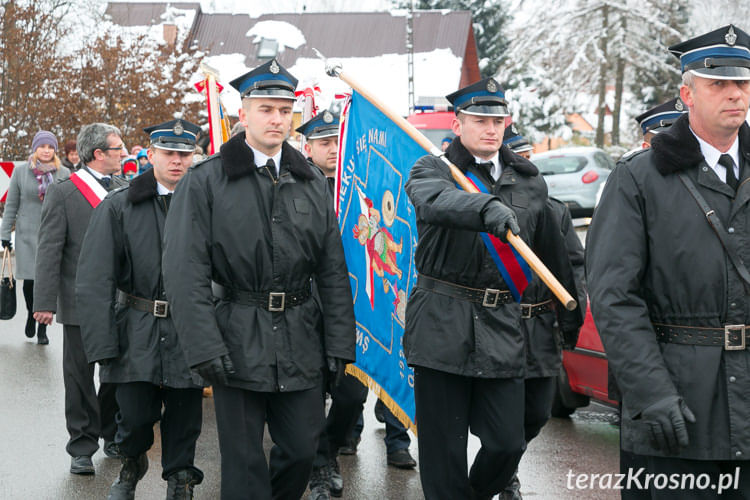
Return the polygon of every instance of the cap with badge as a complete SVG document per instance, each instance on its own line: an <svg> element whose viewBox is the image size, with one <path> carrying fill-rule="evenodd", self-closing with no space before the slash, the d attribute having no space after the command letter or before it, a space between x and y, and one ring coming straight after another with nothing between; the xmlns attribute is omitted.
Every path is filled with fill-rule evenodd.
<svg viewBox="0 0 750 500"><path fill-rule="evenodd" d="M533 150L533 147L524 136L520 134L514 123L511 123L511 125L505 128L503 139L503 144L510 148L514 153L519 153Z"/></svg>
<svg viewBox="0 0 750 500"><path fill-rule="evenodd" d="M736 80L745 80L750 79L750 36L732 24L669 47L669 51L680 59L682 73L689 71L700 77L715 79Z"/></svg>
<svg viewBox="0 0 750 500"><path fill-rule="evenodd" d="M669 127L683 114L687 112L687 108L679 97L653 107L635 118L641 128L644 135L648 133L658 133L664 131Z"/></svg>
<svg viewBox="0 0 750 500"><path fill-rule="evenodd" d="M503 88L494 78L487 78L449 94L446 98L453 106L456 114L460 112L473 115L484 116L494 116L503 117L509 115L508 107Z"/></svg>
<svg viewBox="0 0 750 500"><path fill-rule="evenodd" d="M150 136L151 146L160 149L175 151L194 151L198 135L202 129L199 126L184 120L177 119L142 129Z"/></svg>
<svg viewBox="0 0 750 500"><path fill-rule="evenodd" d="M293 76L274 58L266 63L235 79L230 82L231 86L238 90L242 98L256 98L260 97L271 98L296 99L295 92L298 80Z"/></svg>
<svg viewBox="0 0 750 500"><path fill-rule="evenodd" d="M297 128L296 131L302 134L309 140L335 136L339 135L339 115L326 110L322 113L320 113Z"/></svg>

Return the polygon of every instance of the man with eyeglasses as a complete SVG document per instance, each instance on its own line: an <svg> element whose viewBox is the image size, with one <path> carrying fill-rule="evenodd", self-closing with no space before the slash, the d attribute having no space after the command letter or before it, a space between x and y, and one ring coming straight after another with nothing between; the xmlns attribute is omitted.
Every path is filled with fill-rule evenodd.
<svg viewBox="0 0 750 500"><path fill-rule="evenodd" d="M63 324L63 379L65 390L65 413L67 429L70 437L65 450L72 456L70 473L88 475L95 473L91 457L98 448L98 438L104 437L104 453L112 459L118 455L114 442L116 405L114 384L102 383L97 396L94 381L94 365L87 361L81 339L80 320L75 297L75 282L80 251L91 213L108 191L127 184L125 180L112 176L120 167L120 162L127 154L119 130L114 126L102 123L93 123L82 128L77 139L77 150L84 166L71 177L50 186L42 208L35 275L34 318L42 324L50 325L56 313L58 322Z"/></svg>

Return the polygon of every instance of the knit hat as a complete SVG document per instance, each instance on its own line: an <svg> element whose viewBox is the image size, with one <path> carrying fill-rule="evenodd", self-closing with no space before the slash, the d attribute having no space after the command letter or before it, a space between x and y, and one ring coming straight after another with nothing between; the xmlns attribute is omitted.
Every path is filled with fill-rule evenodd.
<svg viewBox="0 0 750 500"><path fill-rule="evenodd" d="M137 163L136 159L131 156L126 158L122 163L122 168L123 174L130 172L137 173L138 169Z"/></svg>
<svg viewBox="0 0 750 500"><path fill-rule="evenodd" d="M32 153L35 152L38 147L45 144L50 145L57 151L59 146L55 137L51 132L42 130L36 133L32 141L32 145L31 149Z"/></svg>

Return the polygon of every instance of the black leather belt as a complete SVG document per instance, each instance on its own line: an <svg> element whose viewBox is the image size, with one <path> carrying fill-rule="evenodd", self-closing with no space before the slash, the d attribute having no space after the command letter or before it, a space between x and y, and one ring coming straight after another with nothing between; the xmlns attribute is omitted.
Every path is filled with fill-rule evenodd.
<svg viewBox="0 0 750 500"><path fill-rule="evenodd" d="M417 281L417 286L422 289L429 290L439 294L444 295L462 300L478 303L485 307L494 308L500 305L510 303L513 299L511 292L507 290L491 289L492 288L483 289L471 288L445 281L439 280L420 274Z"/></svg>
<svg viewBox="0 0 750 500"><path fill-rule="evenodd" d="M169 305L167 301L157 300L151 300L135 296L127 293L121 290L117 290L117 302L133 309L153 314L155 317L166 318L169 314Z"/></svg>
<svg viewBox="0 0 750 500"><path fill-rule="evenodd" d="M213 295L219 299L244 305L252 305L261 307L271 312L281 312L288 308L294 307L303 303L311 297L311 291L309 287L291 292L253 292L226 287L215 282L212 282L212 287Z"/></svg>
<svg viewBox="0 0 750 500"><path fill-rule="evenodd" d="M687 326L653 323L655 329L657 341L664 343L671 343L692 345L715 346L720 346L727 350L745 350L747 343L746 339L748 333L749 327L745 325L726 325L722 328L695 327Z"/></svg>
<svg viewBox="0 0 750 500"><path fill-rule="evenodd" d="M529 304L521 303L521 317L524 319L529 319L536 316L544 313L554 311L553 303L551 299L540 303L533 304Z"/></svg>

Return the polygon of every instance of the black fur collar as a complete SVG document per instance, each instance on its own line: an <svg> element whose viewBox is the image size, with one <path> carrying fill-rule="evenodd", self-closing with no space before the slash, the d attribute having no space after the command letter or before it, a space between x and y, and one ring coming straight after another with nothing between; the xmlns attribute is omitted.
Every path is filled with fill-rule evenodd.
<svg viewBox="0 0 750 500"><path fill-rule="evenodd" d="M157 184L154 172L153 167L142 174L132 179L129 184L127 198L133 204L137 204L153 198L158 195Z"/></svg>
<svg viewBox="0 0 750 500"><path fill-rule="evenodd" d="M688 113L685 113L667 130L656 135L652 140L651 146L655 160L654 164L657 170L663 175L672 174L683 170L687 170L696 166L704 160L699 144L689 127ZM747 123L743 123L739 130L740 148L740 157L746 157L750 152L750 128Z"/></svg>
<svg viewBox="0 0 750 500"><path fill-rule="evenodd" d="M220 151L223 167L230 180L235 180L246 175L256 172L252 150L248 147L245 141L245 133L242 132L233 137L221 146ZM282 147L281 165L286 165L287 169L294 175L300 178L310 180L315 178L315 173L302 154L286 142L283 142Z"/></svg>
<svg viewBox="0 0 750 500"><path fill-rule="evenodd" d="M526 176L534 176L539 173L538 169L531 162L520 156L512 152L507 146L503 145L499 150L500 158L503 167L510 167L520 174ZM476 163L474 156L465 148L461 142L458 136L451 143L446 151L446 155L451 162L464 172L472 165Z"/></svg>

